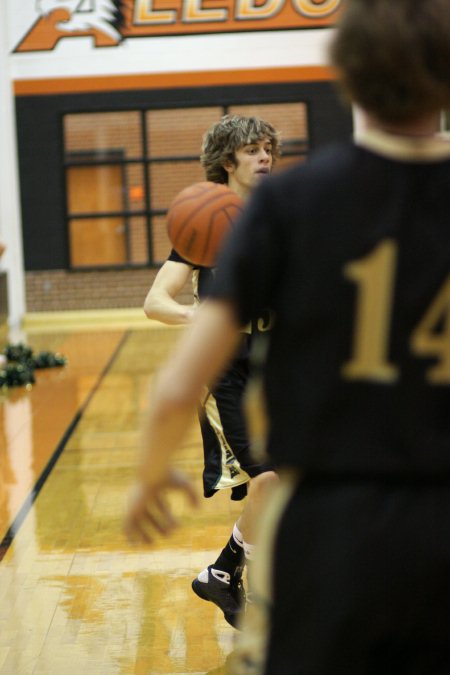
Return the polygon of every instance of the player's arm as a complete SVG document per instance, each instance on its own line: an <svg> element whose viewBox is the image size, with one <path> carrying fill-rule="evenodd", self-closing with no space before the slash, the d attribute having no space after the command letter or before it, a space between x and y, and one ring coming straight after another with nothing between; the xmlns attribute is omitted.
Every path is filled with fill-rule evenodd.
<svg viewBox="0 0 450 675"><path fill-rule="evenodd" d="M185 285L191 275L192 269L190 265L180 262L167 260L159 270L144 302L144 312L149 319L154 319L164 323L176 325L189 323L192 319L194 314L194 308L190 305L184 305L176 301L175 299Z"/></svg>
<svg viewBox="0 0 450 675"><path fill-rule="evenodd" d="M176 525L172 512L164 499L168 489L182 489L195 505L197 499L190 483L184 475L171 469L173 454L180 444L194 417L198 401L205 385L213 382L225 368L237 347L240 335L239 328L231 305L227 302L207 300L200 309L190 329L182 336L172 356L159 373L145 423L142 459L139 469L137 486L131 501L125 525L126 533L131 540L152 541L155 531L165 535Z"/></svg>

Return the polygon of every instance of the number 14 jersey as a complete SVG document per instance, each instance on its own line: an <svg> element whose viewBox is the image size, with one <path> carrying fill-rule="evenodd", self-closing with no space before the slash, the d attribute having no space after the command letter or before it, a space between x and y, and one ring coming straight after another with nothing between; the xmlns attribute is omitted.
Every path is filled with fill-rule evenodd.
<svg viewBox="0 0 450 675"><path fill-rule="evenodd" d="M270 178L257 190L220 259L213 297L233 299L243 323L257 316L261 307L271 307L275 317L266 369L266 387L271 425L269 448L277 464L299 467L321 474L425 478L450 477L450 143L443 139L407 139L372 131L354 142L331 147L318 153L309 161Z"/></svg>

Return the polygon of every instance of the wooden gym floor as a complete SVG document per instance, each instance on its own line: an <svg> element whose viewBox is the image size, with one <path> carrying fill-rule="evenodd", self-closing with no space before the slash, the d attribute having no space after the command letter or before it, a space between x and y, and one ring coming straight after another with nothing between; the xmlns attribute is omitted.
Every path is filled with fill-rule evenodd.
<svg viewBox="0 0 450 675"><path fill-rule="evenodd" d="M29 391L24 386L0 393L0 675L123 675L225 674L227 657L233 650L234 632L214 605L196 598L190 587L192 578L211 561L226 542L242 505L231 502L227 491L203 502L201 511L185 514L182 502L176 504L185 526L170 540L162 540L152 549L129 546L121 531L127 493L135 475L141 423L152 375L179 335L179 331L154 324L117 323L96 325L70 323L33 325L10 341L24 341L35 351L57 351L68 357L67 367L37 371L37 382ZM199 431L195 424L176 462L194 477L201 495L202 450Z"/></svg>

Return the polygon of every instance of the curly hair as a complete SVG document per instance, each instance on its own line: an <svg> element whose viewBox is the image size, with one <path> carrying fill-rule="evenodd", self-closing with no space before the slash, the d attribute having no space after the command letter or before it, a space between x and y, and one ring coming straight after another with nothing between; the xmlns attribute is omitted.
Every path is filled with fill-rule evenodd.
<svg viewBox="0 0 450 675"><path fill-rule="evenodd" d="M330 48L330 57L340 76L340 84L345 95L381 121L390 123L412 121L430 113L450 106L450 9L448 0L347 0Z"/></svg>
<svg viewBox="0 0 450 675"><path fill-rule="evenodd" d="M229 161L236 163L235 152L243 146L267 139L272 143L272 154L274 161L280 156L280 144L279 132L269 123L257 117L248 117L236 115L225 115L206 132L204 136L201 150L200 161L204 169L207 180L218 183L228 184L228 174L223 166Z"/></svg>

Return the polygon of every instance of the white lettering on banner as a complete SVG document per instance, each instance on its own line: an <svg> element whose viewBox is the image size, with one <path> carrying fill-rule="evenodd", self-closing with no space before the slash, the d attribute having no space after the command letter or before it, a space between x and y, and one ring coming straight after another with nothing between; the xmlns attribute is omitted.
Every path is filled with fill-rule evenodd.
<svg viewBox="0 0 450 675"><path fill-rule="evenodd" d="M251 19L267 19L275 15L281 10L284 0L268 0L263 4L256 4L256 0L237 0L236 7L236 19L242 20Z"/></svg>
<svg viewBox="0 0 450 675"><path fill-rule="evenodd" d="M291 3L294 10L306 18L321 19L331 14L339 8L342 0L288 0L267 0L262 4L256 0L236 0L234 20L268 19L282 11L287 4ZM181 11L182 21L186 23L224 21L228 20L228 10L224 8L206 8L202 6L202 0L181 0ZM145 25L159 23L173 23L176 19L176 9L170 10L153 10L153 0L136 0L134 16L134 25Z"/></svg>
<svg viewBox="0 0 450 675"><path fill-rule="evenodd" d="M311 18L322 18L332 13L338 8L342 1L343 0L292 0L294 8L295 8L304 16Z"/></svg>
<svg viewBox="0 0 450 675"><path fill-rule="evenodd" d="M226 21L228 14L225 9L206 9L202 7L202 0L185 0L183 3L183 10L182 21L188 23L195 22Z"/></svg>
<svg viewBox="0 0 450 675"><path fill-rule="evenodd" d="M175 23L177 18L175 10L153 10L153 0L140 0L135 4L134 23L137 24L150 24L154 25L167 24L171 24Z"/></svg>

